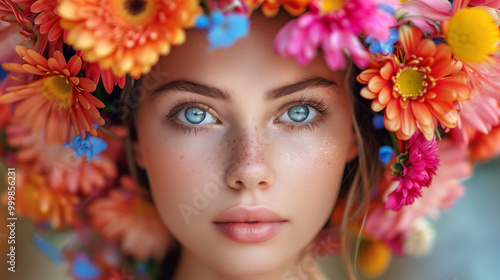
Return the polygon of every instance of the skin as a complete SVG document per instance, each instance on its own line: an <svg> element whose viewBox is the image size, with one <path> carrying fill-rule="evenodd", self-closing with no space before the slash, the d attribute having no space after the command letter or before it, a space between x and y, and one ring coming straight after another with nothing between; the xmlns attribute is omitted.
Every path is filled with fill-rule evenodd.
<svg viewBox="0 0 500 280"><path fill-rule="evenodd" d="M344 73L329 70L320 55L305 67L298 66L293 59L282 59L273 52L273 37L289 17L281 15L270 20L256 14L252 19L251 33L228 49L208 51L208 44L203 34L195 30L188 32L187 41L160 61L156 70L166 76L158 85L144 84L145 97L139 103L135 117L138 139L134 144L135 162L147 171L152 195L160 216L171 233L182 245L181 257L174 279L246 279L325 279L310 254L314 239L328 220L336 203L345 164L356 156L357 152L352 128L351 105L343 84ZM273 239L258 243L240 243L224 238L211 223L218 214L235 205L266 205L289 221ZM163 84L178 80L189 80L227 91L231 100L223 100L180 89L157 90ZM314 77L335 82L329 85L312 86L272 100L265 99L267 91ZM312 99L322 103L323 112L314 117L315 108L310 105L310 119L299 123L286 118L288 110L302 100ZM196 103L188 106L202 108L213 117L200 124L191 124L181 117L185 110L172 112L173 108L187 101Z"/></svg>

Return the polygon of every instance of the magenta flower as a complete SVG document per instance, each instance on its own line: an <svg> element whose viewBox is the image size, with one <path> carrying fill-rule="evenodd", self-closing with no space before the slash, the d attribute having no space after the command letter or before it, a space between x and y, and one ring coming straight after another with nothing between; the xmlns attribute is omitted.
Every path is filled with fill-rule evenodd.
<svg viewBox="0 0 500 280"><path fill-rule="evenodd" d="M319 1L313 2L310 6L311 11L288 23L278 32L274 42L274 50L283 57L295 57L298 64L303 66L309 63L317 54L317 49L321 46L328 67L333 70L343 69L346 65L346 53L351 56L354 63L361 68L365 68L370 60L370 54L360 41L358 35L363 34L379 41L386 41L389 36L389 29L395 24L395 20L391 14L379 8L373 0L348 0L342 7L326 11Z"/></svg>
<svg viewBox="0 0 500 280"><path fill-rule="evenodd" d="M397 174L394 181L399 180L399 186L390 194L384 209L391 209L396 211L400 210L403 206L413 204L416 198L421 197L422 187L428 187L431 183L433 175L435 175L439 162L439 158L437 154L437 143L435 137L431 141L427 141L424 135L417 132L409 139L409 147L406 153L398 156L398 161L392 165L393 169Z"/></svg>

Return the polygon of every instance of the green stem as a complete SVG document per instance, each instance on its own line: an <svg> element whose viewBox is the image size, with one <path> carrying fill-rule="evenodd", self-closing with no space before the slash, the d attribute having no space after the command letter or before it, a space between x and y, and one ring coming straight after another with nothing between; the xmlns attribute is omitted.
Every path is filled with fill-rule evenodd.
<svg viewBox="0 0 500 280"><path fill-rule="evenodd" d="M399 144L398 141L394 132L390 132L392 142L396 152L397 157L398 156L402 153L401 152L399 148Z"/></svg>
<svg viewBox="0 0 500 280"><path fill-rule="evenodd" d="M435 129L435 133L437 141L442 141L441 133L439 131L437 127Z"/></svg>

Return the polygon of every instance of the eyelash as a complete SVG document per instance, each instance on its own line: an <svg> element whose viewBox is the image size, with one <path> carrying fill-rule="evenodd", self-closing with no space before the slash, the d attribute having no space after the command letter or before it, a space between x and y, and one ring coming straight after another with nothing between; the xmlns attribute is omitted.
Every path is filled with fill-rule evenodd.
<svg viewBox="0 0 500 280"><path fill-rule="evenodd" d="M280 110L279 116L283 115L288 110L295 106L306 106L311 107L318 112L318 116L312 120L304 123L297 122L293 123L289 122L279 122L277 118L273 123L283 123L286 129L291 131L295 130L299 131L305 129L313 131L320 123L329 112L328 106L322 101L313 97L302 97L298 100L287 104ZM211 110L209 106L195 101L187 100L183 100L177 105L167 114L165 116L169 123L176 128L188 134L194 133L195 135L205 128L198 125L187 125L183 124L177 120L177 115L185 109L192 107L197 107L207 111L207 112Z"/></svg>

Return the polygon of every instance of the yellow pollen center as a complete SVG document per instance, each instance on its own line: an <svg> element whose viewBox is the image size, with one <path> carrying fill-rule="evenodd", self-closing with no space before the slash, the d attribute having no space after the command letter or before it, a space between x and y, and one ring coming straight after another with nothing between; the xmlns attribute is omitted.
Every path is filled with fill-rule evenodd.
<svg viewBox="0 0 500 280"><path fill-rule="evenodd" d="M407 0L399 0L399 2L404 2L402 3L409 1Z"/></svg>
<svg viewBox="0 0 500 280"><path fill-rule="evenodd" d="M410 98L419 96L424 88L426 83L425 83L423 74L420 71L412 69L405 69L400 72L397 78L396 83L400 93L403 97Z"/></svg>
<svg viewBox="0 0 500 280"><path fill-rule="evenodd" d="M324 0L322 3L322 10L325 12L329 12L337 10L341 8L345 5L344 0Z"/></svg>
<svg viewBox="0 0 500 280"><path fill-rule="evenodd" d="M43 91L42 95L48 99L52 102L56 102L58 104L58 108L61 109L61 108L66 109L70 107L71 103L72 96L73 90L73 84L67 80L65 76L60 75L58 76L47 77L44 81L45 90Z"/></svg>
<svg viewBox="0 0 500 280"><path fill-rule="evenodd" d="M111 0L112 8L115 12L118 17L117 20L119 20L122 24L134 27L138 25L143 25L148 23L154 19L154 13L157 9L154 0Z"/></svg>
<svg viewBox="0 0 500 280"><path fill-rule="evenodd" d="M497 44L500 39L500 33L492 16L482 8L474 7L476 8L466 8L455 13L448 23L448 27L445 31L446 41L450 46L455 56L459 59L469 63L482 62L489 59L488 55L498 50Z"/></svg>

